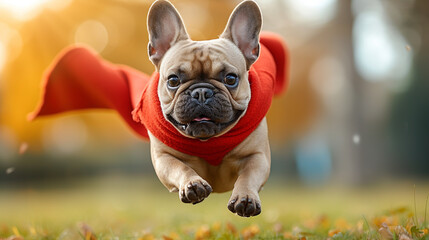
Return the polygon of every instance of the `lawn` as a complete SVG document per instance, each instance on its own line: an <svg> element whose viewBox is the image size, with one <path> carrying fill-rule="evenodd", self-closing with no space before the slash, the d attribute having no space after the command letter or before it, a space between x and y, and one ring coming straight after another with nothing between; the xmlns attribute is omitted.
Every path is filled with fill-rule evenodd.
<svg viewBox="0 0 429 240"><path fill-rule="evenodd" d="M214 194L200 204L192 205L181 203L176 193L170 193L161 185L156 177L126 177L117 175L100 178L94 178L71 182L58 182L15 187L7 186L0 189L0 239L59 239L63 240L84 239L248 239L400 239L429 239L425 217L425 204L429 190L429 183L421 182L384 182L356 188L337 187L334 185L314 187L303 186L292 181L271 179L261 193L262 209L261 215L253 218L241 218L229 212L226 207L230 193Z"/></svg>

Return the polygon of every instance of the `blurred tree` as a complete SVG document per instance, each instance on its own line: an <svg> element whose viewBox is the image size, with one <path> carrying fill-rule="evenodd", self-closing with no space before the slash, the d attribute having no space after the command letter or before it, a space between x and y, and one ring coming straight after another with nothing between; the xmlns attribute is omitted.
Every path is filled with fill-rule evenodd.
<svg viewBox="0 0 429 240"><path fill-rule="evenodd" d="M420 46L415 53L414 65L409 90L397 96L394 102L391 114L390 126L392 133L391 142L392 140L392 152L394 153L393 162L393 168L396 173L400 175L412 176L429 177L429 65L429 2L425 0L419 0L414 3L413 14L408 17L406 24L416 29L420 38Z"/></svg>

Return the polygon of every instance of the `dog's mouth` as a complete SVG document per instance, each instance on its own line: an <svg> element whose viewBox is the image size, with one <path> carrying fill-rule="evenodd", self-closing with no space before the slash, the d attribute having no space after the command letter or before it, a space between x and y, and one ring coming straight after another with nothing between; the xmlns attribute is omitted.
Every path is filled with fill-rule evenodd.
<svg viewBox="0 0 429 240"><path fill-rule="evenodd" d="M203 116L195 118L190 122L193 123L206 123L210 122L214 123L215 122L210 119L210 118Z"/></svg>
<svg viewBox="0 0 429 240"><path fill-rule="evenodd" d="M207 140L212 137L216 136L229 126L235 123L240 117L243 111L236 111L232 120L227 122L218 122L207 116L199 116L194 118L190 121L185 123L181 123L176 120L173 116L167 114L167 119L180 131L185 135L192 138L196 138L202 140Z"/></svg>

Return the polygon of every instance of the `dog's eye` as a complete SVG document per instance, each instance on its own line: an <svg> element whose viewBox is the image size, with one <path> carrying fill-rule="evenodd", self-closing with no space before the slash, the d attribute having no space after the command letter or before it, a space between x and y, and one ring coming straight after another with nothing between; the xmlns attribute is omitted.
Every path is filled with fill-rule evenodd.
<svg viewBox="0 0 429 240"><path fill-rule="evenodd" d="M228 86L229 87L235 87L238 83L238 79L237 75L233 74L234 73L230 73L226 75L224 79L224 84Z"/></svg>
<svg viewBox="0 0 429 240"><path fill-rule="evenodd" d="M170 75L169 77L168 75L168 79L167 81L168 87L173 88L173 89L178 87L180 84L180 80L178 76L174 75Z"/></svg>

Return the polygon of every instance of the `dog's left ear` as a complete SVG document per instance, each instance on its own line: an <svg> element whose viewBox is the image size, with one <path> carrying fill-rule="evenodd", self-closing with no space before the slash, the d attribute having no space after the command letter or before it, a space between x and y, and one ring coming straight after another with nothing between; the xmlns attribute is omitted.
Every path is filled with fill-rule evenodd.
<svg viewBox="0 0 429 240"><path fill-rule="evenodd" d="M147 24L148 24L149 40L148 49L149 57L153 64L159 69L159 65L164 55L167 51L172 46L179 41L189 39L189 37L187 33L181 17L175 8L169 1L163 0L159 0L154 2L149 10Z"/></svg>
<svg viewBox="0 0 429 240"><path fill-rule="evenodd" d="M237 6L234 10L230 17L226 27L224 31L220 37L228 39L232 41L240 49L244 56L246 60L247 70L256 61L259 55L259 34L261 30L262 24L262 15L258 5L253 1L244 1Z"/></svg>

